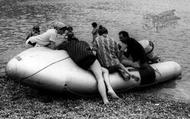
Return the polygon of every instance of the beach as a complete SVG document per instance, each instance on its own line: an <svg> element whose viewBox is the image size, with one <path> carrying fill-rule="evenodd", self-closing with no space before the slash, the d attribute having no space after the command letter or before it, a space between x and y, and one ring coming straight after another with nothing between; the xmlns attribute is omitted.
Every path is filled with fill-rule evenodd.
<svg viewBox="0 0 190 119"><path fill-rule="evenodd" d="M43 118L114 118L133 118L137 119L152 118L173 118L186 119L190 118L190 63L189 58L190 60L190 26L190 2L187 0L139 0L83 0L81 1L75 0L16 0L14 5L11 0L0 0L0 70L0 118L16 118L20 119ZM25 44L26 33L36 24L40 24L41 31L45 32L53 20L57 20L62 21L72 26L77 37L81 40L91 43L92 39L91 32L92 30L91 23L95 21L105 26L109 30L109 35L119 42L118 33L119 31L124 30L128 31L131 37L135 38L137 40L142 40L144 39L151 40L155 45L154 53L161 57L165 61L174 61L178 63L182 66L182 75L176 79L168 82L150 87L150 88L130 90L125 93L119 93L121 99L117 100L110 99L110 104L104 106L99 95L96 95L92 97L81 97L65 93L66 94L57 95L31 88L9 79L6 74L5 68L8 61L17 54L26 49Z"/></svg>

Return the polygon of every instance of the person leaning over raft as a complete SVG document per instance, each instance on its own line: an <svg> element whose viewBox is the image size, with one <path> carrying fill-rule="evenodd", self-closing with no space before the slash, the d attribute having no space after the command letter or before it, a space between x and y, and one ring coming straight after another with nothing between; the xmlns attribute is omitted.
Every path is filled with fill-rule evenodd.
<svg viewBox="0 0 190 119"><path fill-rule="evenodd" d="M107 86L108 92L108 94L112 96L114 98L119 98L115 93L112 88L110 84L109 85L108 73L106 74L105 70L101 66L96 57L93 53L88 43L84 41L79 41L76 37L72 36L74 37L68 37L68 41L65 41L56 47L56 49L61 50L66 50L69 55L74 62L80 67L86 70L91 70L93 73L98 83L97 82L98 90L103 100L104 104L105 104L109 103L106 92L106 87L104 86ZM105 84L104 82L105 80Z"/></svg>
<svg viewBox="0 0 190 119"><path fill-rule="evenodd" d="M128 33L125 31L120 31L119 34L119 38L122 43L123 48L122 46L121 52L123 52L123 56L124 56L121 60L122 64L124 64L126 66L131 66L135 68L140 71L139 72L141 77L141 84L145 84L152 83L155 81L155 72L153 68L148 64L144 48L141 45L141 44L134 39L129 37Z"/></svg>
<svg viewBox="0 0 190 119"><path fill-rule="evenodd" d="M36 36L34 36L29 38L26 42L27 46L28 44L33 46L34 47L42 46L47 47L54 48L56 44L57 36L58 34L63 35L65 33L66 29L67 28L65 24L61 22L54 22L53 27L55 28L49 29L44 33Z"/></svg>
<svg viewBox="0 0 190 119"><path fill-rule="evenodd" d="M131 76L134 78L136 77L132 75L126 70L126 69L122 63L121 63L119 59L120 59L120 55L119 44L113 40L113 39L108 36L108 30L102 26L99 26L99 28L98 32L99 36L95 39L93 46L93 49L96 51L97 57L99 61L102 66L109 70L110 73L116 72L118 71L123 78L125 80L129 80Z"/></svg>

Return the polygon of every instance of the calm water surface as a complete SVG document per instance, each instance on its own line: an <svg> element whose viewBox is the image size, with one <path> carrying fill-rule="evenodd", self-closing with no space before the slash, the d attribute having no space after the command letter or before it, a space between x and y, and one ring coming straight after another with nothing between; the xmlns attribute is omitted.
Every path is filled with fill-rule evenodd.
<svg viewBox="0 0 190 119"><path fill-rule="evenodd" d="M10 0L0 0L0 74L1 76L5 75L4 69L8 60L23 48L27 31L35 24L40 24L42 32L48 28L49 24L52 20L60 20L65 22L73 26L77 36L81 39L89 42L92 40L91 35L91 22L96 21L102 24L108 28L110 36L118 40L117 33L121 30L127 30L130 34L130 35L138 40L144 39L148 39L154 42L156 46L155 53L160 55L164 60L172 60L178 62L182 66L183 70L182 77L178 80L168 83L153 91L159 94L163 94L172 95L176 99L180 99L190 101L190 72L189 74L190 68L190 21L190 2L187 0L140 0L142 1L136 0L83 0L79 2L79 0L14 0L15 4ZM175 14L181 19L174 25L165 27L156 33L154 29L144 30L143 25L144 21L143 16L150 13L153 14L158 14L164 11L171 10L176 9ZM148 94L151 94L151 90Z"/></svg>

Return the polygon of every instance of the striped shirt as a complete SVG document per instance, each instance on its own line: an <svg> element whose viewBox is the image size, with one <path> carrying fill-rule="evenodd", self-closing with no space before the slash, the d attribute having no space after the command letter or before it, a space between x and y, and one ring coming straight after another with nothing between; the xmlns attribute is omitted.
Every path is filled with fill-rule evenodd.
<svg viewBox="0 0 190 119"><path fill-rule="evenodd" d="M104 67L109 68L120 64L119 58L120 56L119 46L117 42L116 42L111 38L108 36L104 37L106 36L98 36L95 40L94 44L93 42L93 47L96 51L98 60L99 60L100 64Z"/></svg>

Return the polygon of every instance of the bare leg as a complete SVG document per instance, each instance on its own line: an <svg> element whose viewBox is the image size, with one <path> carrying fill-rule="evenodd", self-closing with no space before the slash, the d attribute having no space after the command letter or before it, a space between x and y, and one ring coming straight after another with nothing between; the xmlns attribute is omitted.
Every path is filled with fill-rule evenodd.
<svg viewBox="0 0 190 119"><path fill-rule="evenodd" d="M90 70L93 72L98 83L98 90L103 100L104 104L105 104L109 103L106 92L106 88L104 82L104 80L102 74L103 74L102 71L101 66L98 61L97 59L90 67Z"/></svg>
<svg viewBox="0 0 190 119"><path fill-rule="evenodd" d="M109 74L108 70L102 67L103 74L104 80L108 90L108 93L112 98L119 99L119 98L115 92L114 91L112 87L111 86L110 81Z"/></svg>

